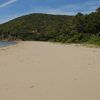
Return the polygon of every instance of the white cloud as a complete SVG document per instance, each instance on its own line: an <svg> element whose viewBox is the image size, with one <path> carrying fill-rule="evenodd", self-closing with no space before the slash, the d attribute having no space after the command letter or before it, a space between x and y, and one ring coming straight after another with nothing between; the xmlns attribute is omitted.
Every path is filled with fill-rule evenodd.
<svg viewBox="0 0 100 100"><path fill-rule="evenodd" d="M7 6L11 4L16 2L18 0L10 0L2 4L0 4L0 8L6 7Z"/></svg>

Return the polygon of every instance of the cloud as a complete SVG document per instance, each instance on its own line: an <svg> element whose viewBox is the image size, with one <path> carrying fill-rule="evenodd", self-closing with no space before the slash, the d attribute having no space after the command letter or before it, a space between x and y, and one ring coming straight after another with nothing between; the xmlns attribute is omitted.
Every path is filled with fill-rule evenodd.
<svg viewBox="0 0 100 100"><path fill-rule="evenodd" d="M16 2L18 0L10 0L2 4L0 4L0 8L6 7L7 6Z"/></svg>

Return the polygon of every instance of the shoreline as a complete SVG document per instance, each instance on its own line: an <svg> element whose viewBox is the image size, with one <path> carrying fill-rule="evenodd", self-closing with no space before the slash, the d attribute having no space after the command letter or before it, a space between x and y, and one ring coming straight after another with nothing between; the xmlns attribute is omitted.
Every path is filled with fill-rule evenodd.
<svg viewBox="0 0 100 100"><path fill-rule="evenodd" d="M70 45L81 46L89 48L100 48L100 45L87 43L63 43L59 42L45 41L28 41L29 42L37 42L50 43L64 45ZM17 43L13 45L15 45L22 42L28 42L26 41L16 40L15 41L3 40L0 42L13 42ZM8 47L6 46L5 46L3 47ZM2 48L1 46L0 48Z"/></svg>

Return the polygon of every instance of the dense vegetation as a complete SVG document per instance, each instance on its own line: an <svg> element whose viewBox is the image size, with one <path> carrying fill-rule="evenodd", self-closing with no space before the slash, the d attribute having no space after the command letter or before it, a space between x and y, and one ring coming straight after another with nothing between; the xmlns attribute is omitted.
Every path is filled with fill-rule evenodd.
<svg viewBox="0 0 100 100"><path fill-rule="evenodd" d="M83 15L85 14L79 13L75 16L59 15L41 14L32 14L20 17L3 24L0 25L0 40L29 40L46 41L51 41L67 43L89 43L100 44L100 7L96 9L96 11L89 14Z"/></svg>

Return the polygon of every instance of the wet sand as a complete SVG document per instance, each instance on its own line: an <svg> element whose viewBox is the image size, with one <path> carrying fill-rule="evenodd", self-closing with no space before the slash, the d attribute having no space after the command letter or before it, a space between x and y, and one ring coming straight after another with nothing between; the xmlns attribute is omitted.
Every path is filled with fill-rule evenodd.
<svg viewBox="0 0 100 100"><path fill-rule="evenodd" d="M0 100L100 100L100 48L90 48L82 46L56 44L43 42L30 42L26 41L28 42L21 42L14 46L0 48Z"/></svg>

